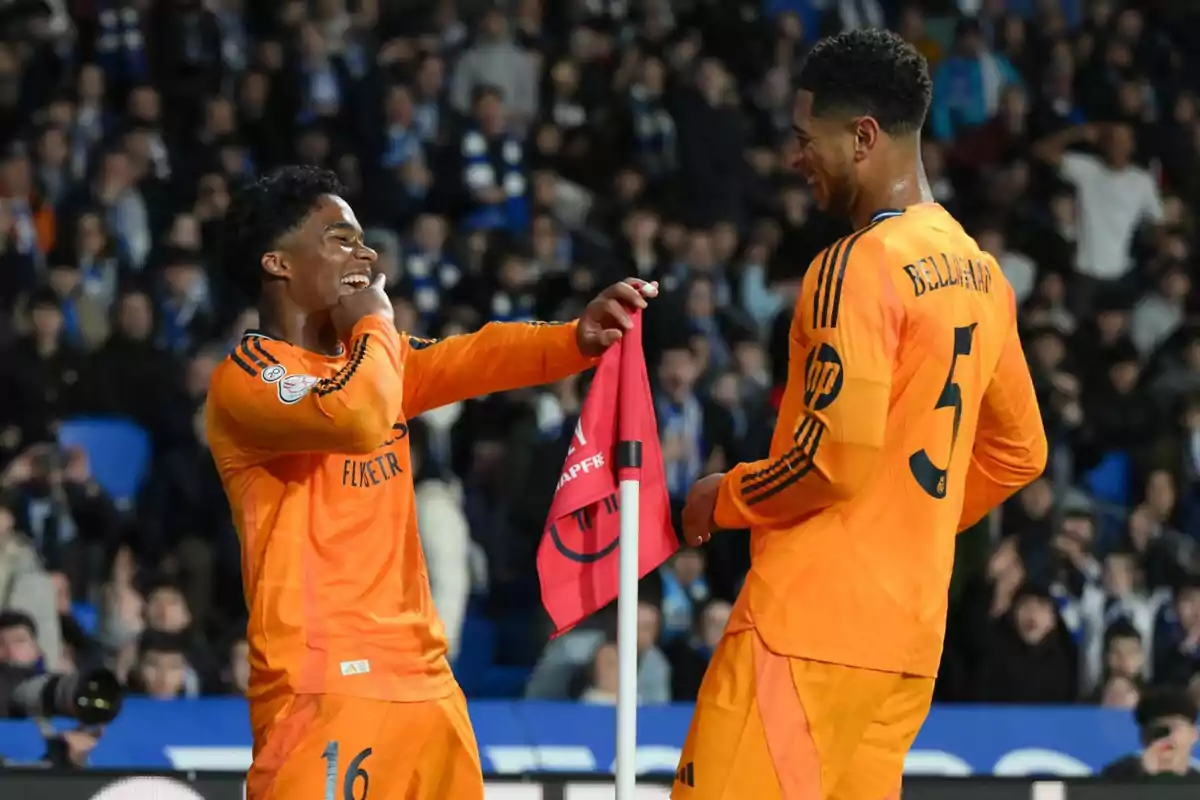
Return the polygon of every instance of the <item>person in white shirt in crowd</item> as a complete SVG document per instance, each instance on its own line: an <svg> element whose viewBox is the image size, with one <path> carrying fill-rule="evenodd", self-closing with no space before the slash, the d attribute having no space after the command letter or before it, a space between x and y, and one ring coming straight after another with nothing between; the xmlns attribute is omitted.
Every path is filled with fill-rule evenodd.
<svg viewBox="0 0 1200 800"><path fill-rule="evenodd" d="M1101 124L1085 124L1052 135L1036 143L1033 149L1036 156L1057 169L1062 178L1075 186L1079 207L1079 239L1075 267L1079 274L1100 281L1117 281L1126 277L1133 266L1131 251L1138 230L1145 224L1159 224L1163 218L1163 206L1158 186L1149 172L1133 162L1137 144L1132 126L1123 122ZM1097 145L1098 155L1066 149L1081 144Z"/></svg>
<svg viewBox="0 0 1200 800"><path fill-rule="evenodd" d="M1163 603L1169 599L1169 590L1147 590L1134 553L1117 550L1104 557L1100 580L1089 579L1083 590L1079 606L1082 623L1081 671L1084 691L1091 692L1109 673L1118 672L1132 679L1150 679L1151 675L1151 654L1156 616Z"/></svg>
<svg viewBox="0 0 1200 800"><path fill-rule="evenodd" d="M420 537L426 561L434 604L444 625L448 644L447 656L452 662L460 650L463 625L471 589L470 567L472 543L468 521L463 509L463 490L458 480L435 459L431 450L424 420L411 420L407 422Z"/></svg>
<svg viewBox="0 0 1200 800"><path fill-rule="evenodd" d="M1131 313L1130 328L1130 337L1143 358L1148 358L1175 333L1180 329L1186 319L1188 299L1192 289L1191 277L1185 265L1176 261L1163 265L1156 289L1147 294L1135 303Z"/></svg>

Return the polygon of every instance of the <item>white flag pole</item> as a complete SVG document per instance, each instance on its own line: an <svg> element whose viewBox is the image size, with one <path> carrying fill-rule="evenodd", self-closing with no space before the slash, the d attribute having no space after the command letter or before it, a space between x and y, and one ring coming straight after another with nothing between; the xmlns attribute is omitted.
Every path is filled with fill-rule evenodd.
<svg viewBox="0 0 1200 800"><path fill-rule="evenodd" d="M639 539L640 474L642 463L642 441L621 441L617 447L617 466L622 478L619 482L619 548L618 624L619 680L616 716L616 800L635 800L636 782L637 707L638 703L637 680L638 657L637 646L638 623Z"/></svg>

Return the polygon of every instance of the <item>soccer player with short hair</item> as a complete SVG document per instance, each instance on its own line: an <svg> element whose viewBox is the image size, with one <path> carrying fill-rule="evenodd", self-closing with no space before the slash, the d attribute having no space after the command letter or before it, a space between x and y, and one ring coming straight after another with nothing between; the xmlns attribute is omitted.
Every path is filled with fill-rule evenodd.
<svg viewBox="0 0 1200 800"><path fill-rule="evenodd" d="M214 373L206 408L207 433L241 539L251 671L249 692L255 759L246 783L249 800L362 800L396 800L483 800L481 765L464 698L447 664L445 632L434 608L418 535L406 422L424 411L475 396L551 382L588 368L631 324L627 309L643 307L654 286L624 282L605 289L572 324L491 324L474 333L435 341L397 333L382 276L371 277L375 258L334 174L310 167L286 167L256 182L237 197L230 212L230 263L260 292L261 331L249 331Z"/></svg>
<svg viewBox="0 0 1200 800"><path fill-rule="evenodd" d="M950 214L932 200L919 159L919 136L930 101L931 85L924 58L894 33L864 28L819 41L802 67L796 99L794 168L806 177L819 207L850 219L857 230L817 255L804 277L791 333L789 378L769 458L701 479L692 489L684 511L685 536L694 544L723 529L751 529L752 565L725 633L704 678L672 795L679 800L882 800L899 797L904 759L930 707L943 641L956 535L1043 471L1047 446L1028 368L1018 339L1014 293L993 257L983 252Z"/></svg>

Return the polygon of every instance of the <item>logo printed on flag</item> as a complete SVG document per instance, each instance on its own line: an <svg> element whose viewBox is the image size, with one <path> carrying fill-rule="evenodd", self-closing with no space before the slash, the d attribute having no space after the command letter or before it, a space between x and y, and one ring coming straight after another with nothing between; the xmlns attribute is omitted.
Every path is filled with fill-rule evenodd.
<svg viewBox="0 0 1200 800"><path fill-rule="evenodd" d="M619 482L626 478L640 478L639 527L639 576L644 576L659 566L679 548L679 541L672 526L662 456L641 339L641 313L633 315L634 327L601 358L581 412L556 489L537 559L543 602L556 626L556 636L618 597L618 551L620 534ZM639 466L622 468L616 460L620 442L640 442L642 459Z"/></svg>
<svg viewBox="0 0 1200 800"><path fill-rule="evenodd" d="M556 486L556 492L562 489L564 485L580 475L585 475L592 471L605 469L606 463L604 453L594 453L578 459L571 459L578 447L587 447L587 442L582 429L582 419L577 424L573 438L568 450L568 459L567 464Z"/></svg>

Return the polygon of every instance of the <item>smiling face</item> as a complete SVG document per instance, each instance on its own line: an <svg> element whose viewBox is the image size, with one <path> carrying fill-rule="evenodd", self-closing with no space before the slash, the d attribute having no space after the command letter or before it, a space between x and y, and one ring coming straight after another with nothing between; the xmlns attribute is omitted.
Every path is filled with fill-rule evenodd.
<svg viewBox="0 0 1200 800"><path fill-rule="evenodd" d="M368 287L377 253L363 243L362 229L353 211L345 200L335 195L322 195L301 225L279 239L279 248L264 254L262 262L267 274L275 278L288 281L290 298L302 309L308 312L327 311L337 304L340 297Z"/></svg>
<svg viewBox="0 0 1200 800"><path fill-rule="evenodd" d="M878 125L871 117L845 118L839 115L821 117L813 115L813 93L801 89L796 94L793 118L795 139L791 162L792 168L804 176L812 190L814 199L821 210L835 215L844 216L850 214L857 192L855 181L857 164L873 144L878 132Z"/></svg>

